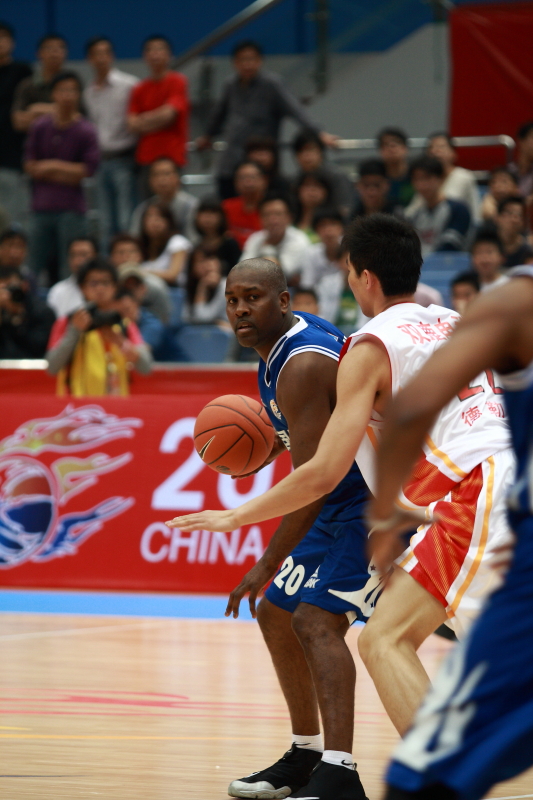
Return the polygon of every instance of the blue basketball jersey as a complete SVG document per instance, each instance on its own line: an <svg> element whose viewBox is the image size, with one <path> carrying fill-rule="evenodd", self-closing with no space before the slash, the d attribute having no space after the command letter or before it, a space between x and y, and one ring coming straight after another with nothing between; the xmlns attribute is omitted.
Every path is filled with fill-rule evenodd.
<svg viewBox="0 0 533 800"><path fill-rule="evenodd" d="M505 389L505 399L517 464L516 479L508 498L509 520L517 539L513 560L502 586L490 596L481 615L470 631L469 636L451 651L417 715L414 725L397 748L387 775L387 782L408 795L425 789L428 797L431 788L440 783L453 790L458 800L481 800L495 783L512 778L533 765L533 491L533 362L522 371L499 377ZM522 266L512 270L511 277L525 275L533 278L533 266Z"/></svg>
<svg viewBox="0 0 533 800"><path fill-rule="evenodd" d="M277 404L276 392L278 380L284 366L292 357L305 352L316 352L331 358L338 362L345 338L341 331L327 321L308 313L298 312L297 316L298 322L277 341L270 353L266 363L262 359L259 364L258 379L260 396L275 430L286 447L290 450L290 435L287 422ZM333 521L341 521L350 516L353 504L361 502L361 498L367 494L367 488L355 460L347 475L330 495L315 524L330 526ZM298 392L298 386L293 389Z"/></svg>
<svg viewBox="0 0 533 800"><path fill-rule="evenodd" d="M512 439L517 461L517 471L514 485L509 496L509 515L511 527L516 530L518 523L533 512L533 498L532 494L533 480L533 362L526 368L516 373L500 376L501 382L505 390L505 399L511 431ZM533 278L533 266L523 266L513 269L510 273L511 277L528 276Z"/></svg>

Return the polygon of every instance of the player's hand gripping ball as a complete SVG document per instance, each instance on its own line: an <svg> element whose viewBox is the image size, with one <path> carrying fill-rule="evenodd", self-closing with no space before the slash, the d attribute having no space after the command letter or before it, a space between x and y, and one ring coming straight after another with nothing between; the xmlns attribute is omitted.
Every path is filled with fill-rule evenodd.
<svg viewBox="0 0 533 800"><path fill-rule="evenodd" d="M252 398L240 395L225 395L213 400L204 407L197 418L194 430L194 445L202 460L215 471L234 476L247 474L259 468L271 453L275 436L274 429L263 406Z"/></svg>

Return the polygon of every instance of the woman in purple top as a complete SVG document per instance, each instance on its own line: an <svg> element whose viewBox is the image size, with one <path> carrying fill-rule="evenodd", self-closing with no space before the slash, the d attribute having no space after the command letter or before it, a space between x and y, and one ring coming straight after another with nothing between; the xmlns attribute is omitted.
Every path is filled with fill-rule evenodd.
<svg viewBox="0 0 533 800"><path fill-rule="evenodd" d="M92 123L82 117L79 111L81 84L77 75L71 71L58 74L53 82L51 91L54 108L52 114L43 116L36 120L30 128L26 144L24 169L32 177L32 213L30 239L30 264L35 273L47 268L51 283L68 275L67 256L68 244L72 239L86 234L86 206L82 185L83 179L92 175L98 167L100 158L96 130Z"/></svg>

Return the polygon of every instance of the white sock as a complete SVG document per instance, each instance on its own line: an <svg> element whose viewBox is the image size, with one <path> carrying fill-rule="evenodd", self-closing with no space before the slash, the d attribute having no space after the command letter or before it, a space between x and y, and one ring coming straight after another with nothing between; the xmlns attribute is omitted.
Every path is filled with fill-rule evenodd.
<svg viewBox="0 0 533 800"><path fill-rule="evenodd" d="M354 767L352 754L347 752L330 750L327 750L323 752L322 760L328 763L344 767L348 769L353 769Z"/></svg>
<svg viewBox="0 0 533 800"><path fill-rule="evenodd" d="M292 734L292 742L300 749L317 751L318 752L323 752L323 740L321 734L310 736Z"/></svg>

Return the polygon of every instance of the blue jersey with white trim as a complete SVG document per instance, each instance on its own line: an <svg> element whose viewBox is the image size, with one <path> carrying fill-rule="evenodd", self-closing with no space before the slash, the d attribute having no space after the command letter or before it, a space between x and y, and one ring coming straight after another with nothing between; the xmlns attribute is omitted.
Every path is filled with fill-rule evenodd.
<svg viewBox="0 0 533 800"><path fill-rule="evenodd" d="M514 485L508 497L509 517L511 527L515 528L526 517L531 517L533 510L533 361L524 370L499 377L505 391L505 399L511 431L512 440L517 460L517 468ZM514 269L509 273L511 277L527 276L533 278L533 266L522 266Z"/></svg>
<svg viewBox="0 0 533 800"><path fill-rule="evenodd" d="M275 430L286 447L290 450L290 434L287 422L277 404L276 392L279 376L286 363L293 357L305 352L317 352L338 362L345 338L341 331L327 321L308 313L299 312L295 315L299 322L277 341L269 354L266 364L262 359L259 364L258 379L260 396ZM360 517L360 502L367 494L367 487L359 469L354 462L347 475L330 495L315 523L329 527L336 520L340 522L354 515L354 508L359 504L357 513ZM294 391L299 392L296 385Z"/></svg>

